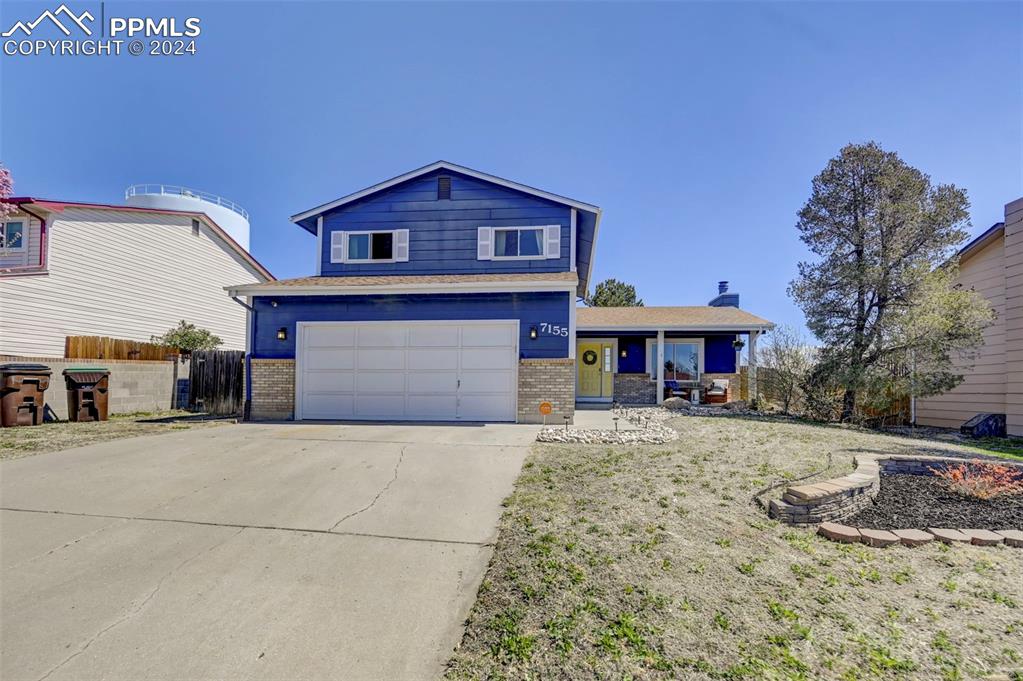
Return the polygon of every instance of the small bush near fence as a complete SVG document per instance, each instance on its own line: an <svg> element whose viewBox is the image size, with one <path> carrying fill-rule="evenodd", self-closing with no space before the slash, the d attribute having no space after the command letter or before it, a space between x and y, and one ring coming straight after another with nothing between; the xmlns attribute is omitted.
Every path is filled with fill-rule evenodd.
<svg viewBox="0 0 1023 681"><path fill-rule="evenodd" d="M89 336L67 336L65 342L65 350L64 357L68 359L148 360L165 360L171 357L177 357L180 353L179 349L163 345L105 337Z"/></svg>

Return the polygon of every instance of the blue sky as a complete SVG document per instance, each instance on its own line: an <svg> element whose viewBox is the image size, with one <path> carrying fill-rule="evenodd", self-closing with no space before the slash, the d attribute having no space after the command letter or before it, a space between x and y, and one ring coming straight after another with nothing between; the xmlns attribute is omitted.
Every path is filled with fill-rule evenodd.
<svg viewBox="0 0 1023 681"><path fill-rule="evenodd" d="M145 181L181 184L225 195L251 211L253 253L280 278L312 273L313 238L287 221L289 215L433 161L445 159L603 206L595 275L633 282L648 305L702 304L715 293L718 279L730 279L745 308L779 323L802 324L802 316L784 292L804 251L794 228L795 214L808 196L810 180L845 143L874 139L933 177L968 189L975 234L1001 219L1003 204L1023 194L1022 4L1016 2L860 3L340 3L105 3L106 16L200 16L203 30L194 57L0 57L0 159L14 172L16 195L119 203L126 185ZM2 2L0 25L33 18L50 4ZM99 2L69 2L71 9L99 14Z"/></svg>

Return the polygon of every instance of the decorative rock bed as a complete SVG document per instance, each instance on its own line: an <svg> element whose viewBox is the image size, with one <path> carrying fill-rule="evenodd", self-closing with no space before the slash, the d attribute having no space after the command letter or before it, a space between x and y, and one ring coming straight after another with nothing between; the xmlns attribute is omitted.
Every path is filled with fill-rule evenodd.
<svg viewBox="0 0 1023 681"><path fill-rule="evenodd" d="M537 437L537 441L542 442L577 443L586 444L661 444L676 440L678 436L678 432L671 428L658 423L653 423L642 429L619 430L579 429L569 429L552 427L544 428Z"/></svg>
<svg viewBox="0 0 1023 681"><path fill-rule="evenodd" d="M1023 533L1018 529L953 528L929 527L925 530L909 527L858 527L855 518L873 503L881 488L883 476L932 476L951 465L962 464L962 459L950 457L864 454L854 457L855 470L851 474L822 482L804 484L787 487L781 500L772 500L769 505L770 516L792 525L802 526L819 525L818 533L834 541L865 544L878 547L894 545L917 546L936 540L946 543L966 543L985 546L1005 543L1014 547L1023 547ZM1023 474L1023 464L1002 460L997 465L1018 468ZM835 521L853 518L847 526Z"/></svg>

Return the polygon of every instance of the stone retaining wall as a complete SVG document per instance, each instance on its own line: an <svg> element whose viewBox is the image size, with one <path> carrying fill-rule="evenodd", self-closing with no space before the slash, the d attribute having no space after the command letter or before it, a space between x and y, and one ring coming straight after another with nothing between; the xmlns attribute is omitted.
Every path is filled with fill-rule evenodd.
<svg viewBox="0 0 1023 681"><path fill-rule="evenodd" d="M295 374L295 359L262 359L250 358L252 394L249 415L249 420L290 420L294 418Z"/></svg>
<svg viewBox="0 0 1023 681"><path fill-rule="evenodd" d="M554 411L546 419L548 424L564 424L564 416L568 416L570 424L574 418L575 402L575 359L559 358L557 359L523 359L519 361L517 423L543 423L544 417L537 411L541 402L550 402Z"/></svg>
<svg viewBox="0 0 1023 681"><path fill-rule="evenodd" d="M879 491L881 473L892 474L934 475L935 471L942 469L951 464L963 464L965 459L951 457L861 454L854 458L855 471L849 475L821 482L792 486L787 488L781 500L772 500L769 505L769 513L771 517L792 525L813 525L841 520L852 516L871 503ZM998 460L999 465L1010 465L1023 467L1020 463Z"/></svg>

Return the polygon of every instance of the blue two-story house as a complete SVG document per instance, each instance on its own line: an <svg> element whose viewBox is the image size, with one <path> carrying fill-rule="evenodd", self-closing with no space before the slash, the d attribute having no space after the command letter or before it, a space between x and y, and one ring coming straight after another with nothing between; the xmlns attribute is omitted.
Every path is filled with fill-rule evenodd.
<svg viewBox="0 0 1023 681"><path fill-rule="evenodd" d="M736 342L745 333L753 340L771 323L738 309L738 297L723 292L712 305L692 308L576 308L589 283L601 213L595 206L457 165L440 161L295 215L292 221L316 237L316 276L231 287L227 291L249 308L246 388L250 419L316 419L540 422L543 403L550 423L573 417L576 401L656 403L676 390L696 399L715 377L738 378ZM692 371L681 371L682 362L690 362Z"/></svg>

